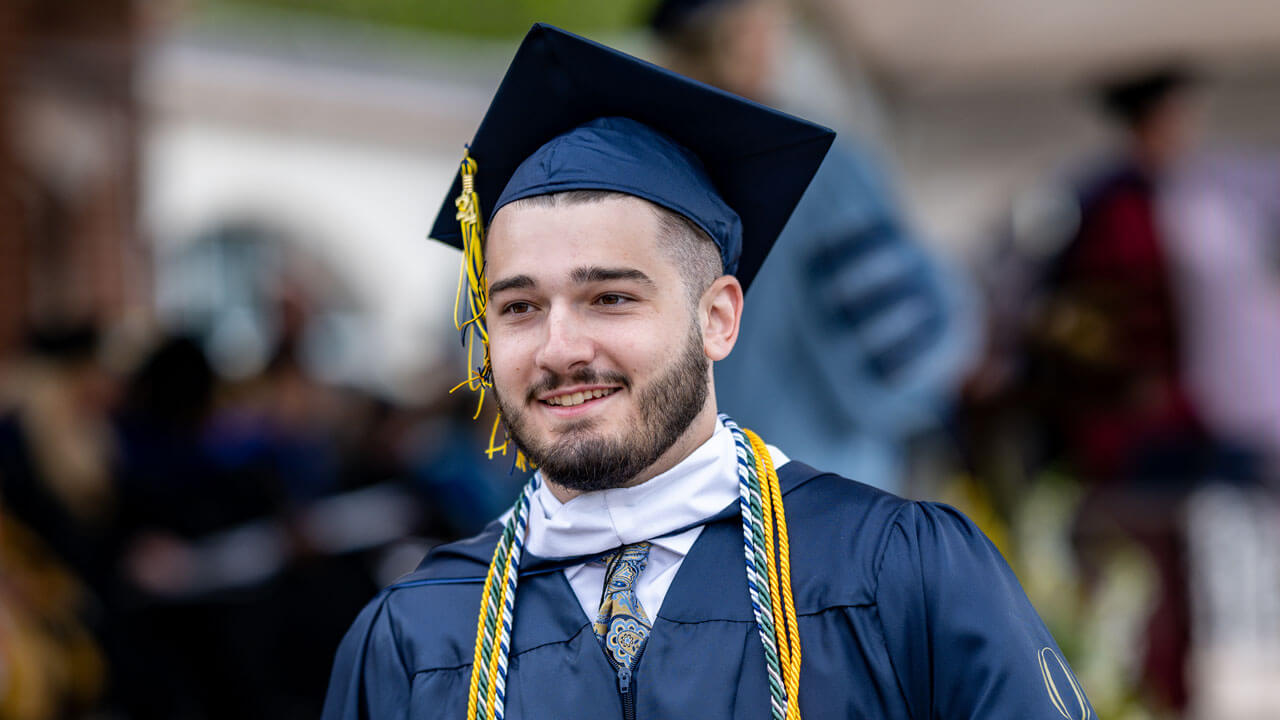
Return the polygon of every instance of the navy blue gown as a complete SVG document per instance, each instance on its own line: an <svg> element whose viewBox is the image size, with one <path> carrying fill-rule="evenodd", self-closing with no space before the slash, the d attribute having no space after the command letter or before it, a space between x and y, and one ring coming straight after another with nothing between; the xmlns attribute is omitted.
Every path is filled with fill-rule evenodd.
<svg viewBox="0 0 1280 720"><path fill-rule="evenodd" d="M996 549L970 521L949 506L909 501L792 461L779 469L792 547L792 577L803 651L799 707L804 718L946 719L1089 720L1094 714L1057 646ZM481 586L501 528L495 524L475 538L435 549L416 571L381 592L359 616L338 649L323 717L327 720L447 718L464 720ZM736 503L709 521L684 561L662 604L634 676L637 719L767 720L769 707L764 656L747 593L739 510ZM506 717L513 720L623 717L617 678L561 569L580 560L527 557L522 560L507 687Z"/></svg>

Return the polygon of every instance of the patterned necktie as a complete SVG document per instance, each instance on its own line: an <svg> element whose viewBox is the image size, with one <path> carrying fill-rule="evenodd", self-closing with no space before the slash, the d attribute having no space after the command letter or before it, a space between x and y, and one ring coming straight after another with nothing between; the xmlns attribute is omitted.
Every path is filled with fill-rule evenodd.
<svg viewBox="0 0 1280 720"><path fill-rule="evenodd" d="M623 547L607 556L606 578L598 616L593 628L607 655L617 668L632 669L651 631L651 624L635 593L635 583L646 566L651 543L641 542Z"/></svg>

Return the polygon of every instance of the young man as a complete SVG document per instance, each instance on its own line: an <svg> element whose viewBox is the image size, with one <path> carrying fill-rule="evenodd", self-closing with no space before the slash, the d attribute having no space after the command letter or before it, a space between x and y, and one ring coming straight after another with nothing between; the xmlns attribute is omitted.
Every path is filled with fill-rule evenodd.
<svg viewBox="0 0 1280 720"><path fill-rule="evenodd" d="M475 139L433 236L463 245L476 329L488 342L475 382L492 385L510 438L540 468L511 513L473 539L436 549L416 571L382 592L358 618L337 653L325 718L682 718L877 717L1089 718L1093 712L1053 641L995 549L966 519L947 507L913 503L794 461L717 413L711 365L733 350L747 287L831 143L832 133L549 27L535 26L520 49ZM476 202L492 217L482 247Z"/></svg>

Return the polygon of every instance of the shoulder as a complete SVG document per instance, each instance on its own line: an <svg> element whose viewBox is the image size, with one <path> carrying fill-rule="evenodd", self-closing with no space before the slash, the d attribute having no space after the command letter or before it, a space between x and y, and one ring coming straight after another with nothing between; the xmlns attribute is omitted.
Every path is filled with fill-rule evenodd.
<svg viewBox="0 0 1280 720"><path fill-rule="evenodd" d="M1001 557L983 534L962 512L941 503L910 500L836 474L822 472L794 460L778 470L785 492L784 501L793 548L792 565L810 566L809 571L844 589L840 592L872 604L882 581L901 582L920 577L937 558L956 553Z"/></svg>
<svg viewBox="0 0 1280 720"><path fill-rule="evenodd" d="M831 472L821 471L795 459L778 469L779 478L783 486L787 513L795 512L804 525L822 533L838 532L856 527L863 529L886 526L913 503L894 494Z"/></svg>
<svg viewBox="0 0 1280 720"><path fill-rule="evenodd" d="M907 499L895 494L832 472L821 471L800 461L792 460L777 470L787 499L788 512L794 503L798 512L804 513L807 522L815 522L820 526L830 524L838 526L856 522L861 526L896 528L900 533L921 523L940 523L976 529L964 514L952 507L943 503Z"/></svg>
<svg viewBox="0 0 1280 720"><path fill-rule="evenodd" d="M800 462L792 461L778 469L784 492L784 505L790 541L793 580L805 586L804 594L812 611L834 606L874 604L879 572L886 550L916 503L893 494L833 473L822 472Z"/></svg>

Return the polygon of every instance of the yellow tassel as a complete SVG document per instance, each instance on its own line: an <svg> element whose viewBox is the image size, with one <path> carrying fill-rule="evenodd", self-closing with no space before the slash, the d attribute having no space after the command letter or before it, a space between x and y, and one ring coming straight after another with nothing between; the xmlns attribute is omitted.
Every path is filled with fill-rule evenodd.
<svg viewBox="0 0 1280 720"><path fill-rule="evenodd" d="M501 414L495 417L491 432L488 447L485 451L487 458L492 459L495 454L501 454L505 456L508 442L504 436L504 442L500 445L495 445L497 433L501 423Z"/></svg>
<svg viewBox="0 0 1280 720"><path fill-rule="evenodd" d="M463 254L458 287L455 297L454 318L455 328L463 333L468 355L468 367L475 367L474 356L477 342L482 346L483 361L467 383L470 389L479 390L492 385L487 329L484 318L487 301L483 248L484 230L479 199L474 187L477 164L466 152L461 162L462 192L455 202L463 243ZM465 321L458 318L463 307L463 287L465 283L466 289Z"/></svg>
<svg viewBox="0 0 1280 720"><path fill-rule="evenodd" d="M449 391L453 393L464 386L479 394L474 419L479 419L483 408L486 389L492 387L492 372L489 349L489 339L484 317L487 304L487 291L484 262L484 231L480 203L475 188L475 177L479 166L465 151L461 164L462 191L455 203L463 244L463 253L455 299L454 314L455 329L462 333L467 355L468 377ZM497 453L505 456L510 442L505 436L502 444L495 443L502 418L500 412L495 418L485 455L491 460ZM515 466L524 473L532 466L524 455L517 449ZM482 360L477 366L475 358L478 343L482 354Z"/></svg>

